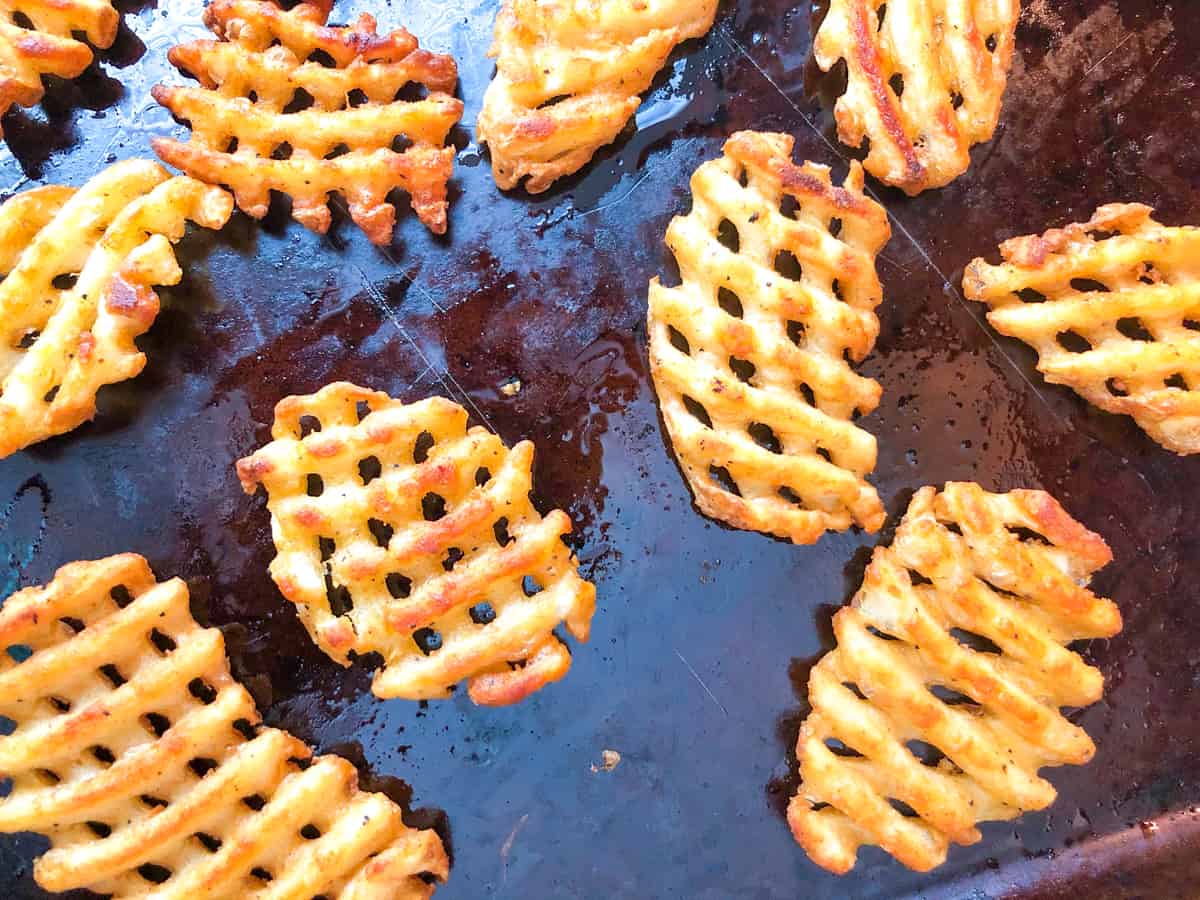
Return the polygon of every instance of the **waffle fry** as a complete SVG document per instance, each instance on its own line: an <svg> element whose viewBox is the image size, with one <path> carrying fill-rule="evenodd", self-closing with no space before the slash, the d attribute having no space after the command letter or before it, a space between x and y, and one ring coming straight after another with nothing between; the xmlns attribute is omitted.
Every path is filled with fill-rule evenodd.
<svg viewBox="0 0 1200 900"><path fill-rule="evenodd" d="M581 169L600 148L614 141L641 104L640 99L677 44L707 34L715 17L718 0L653 0L631 3L608 0L572 0L547 4L541 0L507 0L497 17L490 56L497 58L497 74L486 93L476 128L476 140L489 145L495 181L501 189L512 189L526 176L526 191L542 193L557 179Z"/></svg>
<svg viewBox="0 0 1200 900"><path fill-rule="evenodd" d="M1151 217L1151 208L1138 204L1111 204L1099 208L1089 222L1009 240L1000 245L1004 263L994 266L979 258L968 265L964 278L965 295L990 307L988 319L999 332L1030 344L1039 354L1038 369L1049 382L1068 386L1094 405L1111 413L1129 415L1154 441L1181 455L1200 453L1200 263L1200 228L1162 226Z"/></svg>
<svg viewBox="0 0 1200 900"><path fill-rule="evenodd" d="M93 46L103 49L110 47L115 41L119 25L119 15L108 0L8 0L0 25L0 117L14 105L28 107L37 104L44 95L43 75L51 75L66 79L77 78L93 61L92 49L72 35L82 33Z"/></svg>
<svg viewBox="0 0 1200 900"><path fill-rule="evenodd" d="M0 739L0 772L12 780L12 790L0 803L0 832L39 831L50 837L51 849L34 865L36 882L51 892L85 887L106 895L181 900L258 897L428 898L449 866L437 833L405 827L399 807L383 795L359 790L354 766L335 756L315 757L309 747L285 732L260 726L253 698L230 675L220 631L200 628L190 615L187 587L178 579L157 584L144 558L128 554L63 566L50 584L15 593L0 610L0 714L15 723L15 730Z"/></svg>
<svg viewBox="0 0 1200 900"><path fill-rule="evenodd" d="M51 185L18 194L0 207L0 343L0 458L40 440L71 430L94 416L97 391L104 385L135 377L146 363L133 340L148 329L158 312L159 302L152 286L176 284L183 277L170 246L183 236L188 219L208 228L221 228L233 210L228 193L186 177L172 177L160 165L146 160L129 160L103 170L79 190Z"/></svg>
<svg viewBox="0 0 1200 900"><path fill-rule="evenodd" d="M316 233L326 234L332 222L328 196L335 191L346 199L352 219L377 246L390 244L397 213L387 194L397 188L406 191L421 222L438 235L447 229L447 183L452 174L454 149L444 142L462 114L462 102L452 97L458 71L452 58L420 49L417 40L403 29L379 36L374 17L364 13L352 27L325 26L332 3L307 0L286 11L271 0L213 0L205 11L205 22L220 40L197 40L171 49L170 62L199 80L200 87L155 86L153 97L193 128L190 144L164 138L153 141L156 153L165 161L202 180L230 186L242 211L259 220L267 214L272 189L291 197L293 217ZM429 93L423 100L403 99L414 86Z"/></svg>
<svg viewBox="0 0 1200 900"><path fill-rule="evenodd" d="M877 548L855 600L833 617L838 646L813 668L809 684L810 715L802 725L796 751L802 782L787 814L794 836L816 863L840 875L853 867L860 844L877 844L911 869L926 871L944 862L950 842L969 844L979 841L978 822L1010 819L1053 803L1057 792L1037 774L1042 766L1087 763L1096 750L1088 734L1061 715L1060 708L1086 706L1102 697L1103 676L1068 647L1073 641L1114 636L1121 629L1121 616L1112 601L1096 597L1083 585L1112 558L1104 541L1071 518L1053 498L1040 490L989 494L973 483L949 483L940 494L930 486L917 491L890 547Z"/></svg>
<svg viewBox="0 0 1200 900"><path fill-rule="evenodd" d="M879 383L855 374L846 360L861 360L872 348L880 326L873 311L882 297L873 259L891 235L884 209L863 194L863 171L855 162L843 187L835 187L825 166L791 163L792 139L786 135L740 132L727 141L723 158L704 163L692 177L693 210L671 222L666 239L678 263L683 284L671 289L654 280L650 284L648 321L651 370L668 434L701 511L736 527L762 531L800 543L813 543L827 530L844 530L855 524L875 532L885 518L875 489L864 480L877 461L875 438L852 423L854 415L872 412L881 396Z"/></svg>
<svg viewBox="0 0 1200 900"><path fill-rule="evenodd" d="M316 644L345 666L356 656L377 651L385 662L374 678L373 691L382 698L446 698L457 681L468 678L469 696L480 705L512 704L567 673L571 655L553 631L562 622L578 640L586 642L595 605L595 587L577 576L577 562L560 539L571 530L566 514L557 509L542 519L529 501L533 445L526 440L509 451L497 436L481 428L466 429L467 411L437 396L411 405L347 383L335 383L312 395L286 398L277 405L272 442L238 463L238 474L248 494L261 484L267 492L277 554L270 571L284 596L294 603Z"/></svg>
<svg viewBox="0 0 1200 900"><path fill-rule="evenodd" d="M918 3L887 3L865 0L832 0L814 39L813 56L821 69L828 72L840 59L846 63L847 91L837 100L834 111L840 140L855 148L870 140L864 167L874 176L913 195L927 189L944 186L969 168L971 145L990 140L997 125L1013 50L1015 30L1020 11L1018 0L988 0L971 4L941 0Z"/></svg>

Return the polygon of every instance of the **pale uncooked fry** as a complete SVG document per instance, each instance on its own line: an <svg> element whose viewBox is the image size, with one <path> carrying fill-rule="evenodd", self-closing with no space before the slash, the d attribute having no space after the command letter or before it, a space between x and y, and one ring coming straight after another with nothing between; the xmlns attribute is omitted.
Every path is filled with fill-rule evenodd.
<svg viewBox="0 0 1200 900"><path fill-rule="evenodd" d="M455 683L467 678L470 698L481 705L512 704L567 673L571 655L553 630L562 623L579 641L587 641L595 603L595 587L577 575L577 561L561 540L571 529L567 514L556 509L543 518L529 502L533 445L527 440L508 450L498 436L478 426L467 431L467 411L439 396L409 405L348 383L334 383L313 395L289 397L277 404L271 442L236 465L243 487L250 494L261 484L267 493L277 554L270 573L319 646L345 666L356 656L377 651L384 660L372 683L377 696L422 699L448 697Z"/></svg>
<svg viewBox="0 0 1200 900"><path fill-rule="evenodd" d="M170 62L200 81L200 87L155 86L153 96L193 129L189 144L161 137L153 142L156 153L165 161L202 180L231 187L242 210L256 219L266 215L272 189L291 197L293 218L322 235L331 226L330 193L344 196L352 218L376 245L390 243L397 213L387 195L397 187L406 191L420 220L435 234L447 229L447 183L453 171L454 147L444 146L448 134L462 116L462 102L452 96L458 73L453 58L419 49L417 40L403 29L379 36L374 18L364 12L352 27L326 26L332 3L308 0L285 10L271 0L213 0L205 10L205 22L220 40L196 40L171 49ZM424 99L402 99L402 92L416 87L428 91Z"/></svg>
<svg viewBox="0 0 1200 900"><path fill-rule="evenodd" d="M111 46L116 39L120 17L108 0L6 0L0 22L0 117L14 105L29 107L39 102L44 94L43 75L52 75L69 80L81 75L94 59L92 49L73 36L81 32L93 46L103 49ZM33 27L26 27L15 20L18 15L23 16Z"/></svg>
<svg viewBox="0 0 1200 900"><path fill-rule="evenodd" d="M877 462L875 438L852 422L877 407L881 389L877 382L855 374L847 360L860 361L872 348L880 326L873 311L883 296L873 263L891 234L884 209L864 194L862 168L854 162L843 187L833 186L827 166L791 162L791 136L741 131L726 142L724 157L703 164L692 177L693 211L672 221L666 239L678 263L682 284L672 289L651 281L648 320L651 371L671 442L701 511L736 527L762 531L800 543L813 543L827 530L844 530L855 524L874 532L886 517L875 489L865 479Z"/></svg>
<svg viewBox="0 0 1200 900"><path fill-rule="evenodd" d="M1052 804L1057 792L1038 773L1040 767L1088 763L1096 750L1090 737L1059 710L1091 704L1103 695L1103 676L1069 647L1074 641L1115 636L1123 624L1117 606L1085 588L1092 574L1112 560L1106 542L1074 520L1048 493L1026 490L993 495L970 483L949 483L941 493L929 486L916 493L890 547L877 548L855 599L833 617L838 646L813 668L809 683L810 713L801 728L796 750L802 782L787 814L794 836L818 865L841 875L853 867L860 844L879 845L911 869L924 871L943 863L950 843L971 844L980 840L977 822L1008 819Z"/></svg>
<svg viewBox="0 0 1200 900"><path fill-rule="evenodd" d="M1039 353L1038 370L1051 382L1069 386L1095 406L1112 413L1130 415L1151 438L1180 455L1200 453L1200 227L1164 227L1151 217L1152 209L1141 204L1112 204L1100 207L1088 222L1006 241L1000 246L1003 262L997 266L977 258L966 269L963 285L967 297L990 305L988 320L1000 332L1030 344Z"/></svg>
<svg viewBox="0 0 1200 900"><path fill-rule="evenodd" d="M405 827L399 806L381 794L360 791L354 766L335 756L313 757L310 747L285 732L262 726L252 698L230 675L220 631L201 628L190 615L187 586L177 578L158 584L143 557L128 554L63 566L48 585L19 591L0 607L0 716L15 722L15 730L0 739L0 773L12 780L12 790L0 803L0 832L39 831L49 836L52 848L35 862L34 878L49 891L87 888L120 898L152 896L158 900L239 900L250 897L308 900L315 896L416 900L429 897L448 871L447 855L436 832Z"/></svg>
<svg viewBox="0 0 1200 900"><path fill-rule="evenodd" d="M834 112L840 140L857 148L868 138L869 148L864 164L869 173L911 195L945 185L967 170L971 145L990 140L997 125L1013 51L1015 30L1020 11L1019 0L892 0L832 0L814 39L814 56L819 66L827 72L841 59L846 63L847 91L836 101Z"/></svg>
<svg viewBox="0 0 1200 900"><path fill-rule="evenodd" d="M51 185L21 193L0 206L0 344L0 458L36 442L73 429L94 416L97 391L104 385L135 377L145 365L145 357L133 340L149 328L160 308L153 286L178 284L182 276L171 246L183 236L188 219L208 228L222 228L232 210L232 198L224 191L187 177L173 177L156 162L131 159L106 168L79 189Z"/></svg>
<svg viewBox="0 0 1200 900"><path fill-rule="evenodd" d="M497 74L486 93L474 136L488 145L497 186L508 190L528 176L524 186L531 194L545 191L553 181L581 169L600 148L614 141L641 103L641 97L678 43L703 36L712 26L718 3L714 0L507 0L497 16L494 41L489 55L497 58Z"/></svg>

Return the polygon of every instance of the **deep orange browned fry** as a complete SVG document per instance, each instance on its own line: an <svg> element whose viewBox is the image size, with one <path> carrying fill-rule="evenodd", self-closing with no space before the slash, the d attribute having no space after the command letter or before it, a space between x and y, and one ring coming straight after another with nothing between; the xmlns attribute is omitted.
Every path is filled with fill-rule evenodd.
<svg viewBox="0 0 1200 900"><path fill-rule="evenodd" d="M163 160L204 181L230 187L241 210L258 219L266 215L272 190L291 197L293 218L322 234L331 226L330 194L344 196L351 216L375 245L390 243L397 213L387 195L397 188L406 192L420 220L438 235L447 229L447 183L453 172L454 149L444 142L462 114L462 102L452 96L458 73L452 58L420 49L414 36L402 29L378 35L374 18L364 13L352 26L326 26L330 4L307 2L285 10L270 0L214 0L205 11L205 22L219 39L195 41L172 48L170 61L199 82L199 86L155 86L153 96L193 129L190 142L156 138L154 148Z"/></svg>

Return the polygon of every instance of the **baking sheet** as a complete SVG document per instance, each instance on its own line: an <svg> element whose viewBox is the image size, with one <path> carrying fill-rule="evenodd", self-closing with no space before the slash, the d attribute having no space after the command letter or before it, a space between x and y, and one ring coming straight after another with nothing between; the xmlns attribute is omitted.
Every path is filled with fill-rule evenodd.
<svg viewBox="0 0 1200 900"><path fill-rule="evenodd" d="M290 221L281 203L261 227L239 214L220 235L196 234L180 248L184 284L160 291L165 309L142 344L150 363L138 380L104 390L95 423L0 462L0 594L48 579L59 564L129 550L147 555L159 576L188 578L197 612L228 631L234 667L263 701L266 721L359 762L370 784L385 787L450 839L455 866L438 898L515 897L1067 897L1187 897L1200 876L1199 620L1200 464L1160 451L1127 420L1102 414L1036 375L1031 351L989 331L958 290L963 264L1008 237L1087 217L1097 203L1132 199L1154 204L1166 223L1200 222L1199 3L1083 0L1027 3L1001 126L962 179L914 200L881 189L896 232L878 264L885 288L880 343L863 370L885 386L880 410L862 421L881 442L875 481L894 521L918 485L970 478L990 489L1043 486L1112 545L1117 561L1094 584L1121 604L1126 630L1087 652L1109 679L1106 699L1076 716L1100 747L1092 765L1050 773L1061 795L1051 810L983 828L984 839L925 876L908 872L876 850L864 850L853 874L839 880L809 863L783 822L807 668L831 643L830 614L855 591L876 536L831 535L807 549L721 527L697 515L664 440L647 374L644 322L646 280L671 268L661 239L669 219L689 206L687 176L737 128L781 129L796 135L798 155L846 169L826 112L808 96L809 4L760 0L724 3L712 34L676 53L638 115L639 128L543 197L499 194L470 131L493 66L485 57L497 0L378 2L337 3L337 22L370 8L384 28L403 23L427 45L457 57L466 107L447 238L432 238L409 213L384 254L344 220L323 240ZM430 705L374 700L363 668L341 669L315 649L265 573L272 551L264 499L242 496L232 463L266 440L274 402L342 377L412 400L436 392L456 399L510 442L534 438L538 503L570 512L584 572L599 585L599 613L568 677L515 709L475 709L464 696ZM123 5L126 25L116 46L78 84L55 84L42 109L7 116L0 168L3 194L47 182L78 184L110 161L148 153L151 136L184 131L148 98L173 42L203 34L197 1ZM43 897L30 876L40 837L0 837L0 880L13 900ZM616 770L592 772L607 748L622 754ZM499 387L515 375L523 388L511 399Z"/></svg>

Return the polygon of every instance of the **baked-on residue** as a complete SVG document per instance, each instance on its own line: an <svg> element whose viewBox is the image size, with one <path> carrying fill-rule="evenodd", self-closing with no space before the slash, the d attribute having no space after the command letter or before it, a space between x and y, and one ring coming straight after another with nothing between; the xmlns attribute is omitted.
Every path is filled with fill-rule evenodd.
<svg viewBox="0 0 1200 900"><path fill-rule="evenodd" d="M852 421L877 407L880 384L853 372L849 361L861 361L873 346L880 326L874 312L882 296L874 259L891 234L884 209L864 194L862 168L854 162L843 186L834 186L827 166L791 162L791 136L741 131L726 142L723 158L703 163L692 177L693 209L672 221L665 236L678 264L682 285L670 288L655 280L650 284L648 323L652 376L671 442L701 511L736 527L762 531L800 543L813 543L826 531L859 526L874 532L884 521L884 510L875 489L865 479L876 463L876 439Z"/></svg>
<svg viewBox="0 0 1200 900"><path fill-rule="evenodd" d="M571 655L554 630L562 623L577 640L586 641L595 604L595 587L577 575L577 561L561 539L572 530L567 514L557 509L542 517L530 502L533 444L524 440L509 451L498 436L481 427L467 428L467 411L440 396L410 404L346 383L332 383L313 395L288 397L277 404L271 442L236 466L245 491L266 488L277 554L270 571L284 596L297 605L301 619L320 648L344 665L362 654L379 653L384 661L372 684L377 696L422 699L447 697L456 683L466 678L470 697L478 704L501 705L517 702L568 672Z"/></svg>
<svg viewBox="0 0 1200 900"><path fill-rule="evenodd" d="M802 725L796 750L802 784L789 806L788 819L797 840L817 864L840 875L853 868L860 845L878 845L912 869L924 871L943 863L950 843L971 844L980 840L977 822L1013 819L1023 812L1045 808L1056 799L1055 788L1038 774L1041 767L1087 763L1096 751L1091 738L1060 711L1093 703L1103 695L1103 676L1070 648L1074 641L1115 636L1122 626L1117 606L1086 589L1091 575L1112 560L1106 542L1076 521L1046 492L1027 490L994 495L971 483L948 483L942 492L927 486L916 493L890 547L877 548L853 602L833 617L837 646L812 669L808 689L811 712Z"/></svg>
<svg viewBox="0 0 1200 900"><path fill-rule="evenodd" d="M24 589L6 600L0 613L0 693L0 714L16 726L0 740L0 773L11 780L11 791L0 802L0 832L37 831L49 836L52 848L35 862L35 880L50 892L84 888L118 897L153 897L159 900L340 897L346 900L423 900L448 873L447 854L436 832L406 827L400 807L383 794L360 791L354 766L337 756L314 756L310 748L286 732L263 726L251 695L231 677L221 632L193 621L186 584L176 578L159 584L141 556L128 554L63 566L47 586Z"/></svg>

